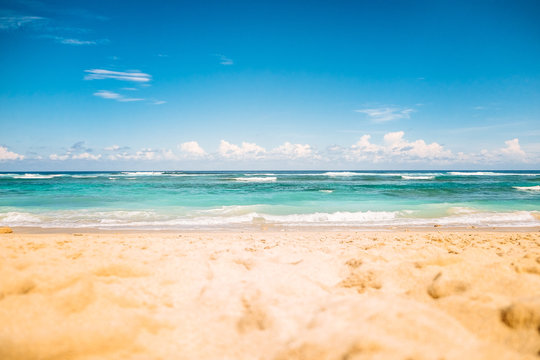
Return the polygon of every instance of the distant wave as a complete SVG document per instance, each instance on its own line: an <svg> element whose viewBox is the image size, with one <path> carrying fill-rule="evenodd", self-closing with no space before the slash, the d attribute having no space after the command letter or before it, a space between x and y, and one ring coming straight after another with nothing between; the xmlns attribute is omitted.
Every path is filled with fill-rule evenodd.
<svg viewBox="0 0 540 360"><path fill-rule="evenodd" d="M25 174L23 175L14 175L13 178L16 179L48 179L64 176L61 174Z"/></svg>
<svg viewBox="0 0 540 360"><path fill-rule="evenodd" d="M401 178L405 180L431 180L435 178L435 176L412 176L402 175Z"/></svg>
<svg viewBox="0 0 540 360"><path fill-rule="evenodd" d="M141 171L137 172L123 172L121 173L127 176L157 176L165 174L162 172L156 171Z"/></svg>
<svg viewBox="0 0 540 360"><path fill-rule="evenodd" d="M319 190L319 192L328 193L333 193L334 190Z"/></svg>
<svg viewBox="0 0 540 360"><path fill-rule="evenodd" d="M99 176L95 175L72 175L72 178L96 178Z"/></svg>
<svg viewBox="0 0 540 360"><path fill-rule="evenodd" d="M241 182L275 182L277 179L277 177L239 177L237 178L232 178L236 181Z"/></svg>
<svg viewBox="0 0 540 360"><path fill-rule="evenodd" d="M492 172L448 172L449 175L458 176L536 176L540 175L540 174L524 173L512 173Z"/></svg>
<svg viewBox="0 0 540 360"><path fill-rule="evenodd" d="M524 187L519 186L515 186L512 188L522 191L540 191L540 185L535 185L537 186L527 186L529 187L523 186Z"/></svg>
<svg viewBox="0 0 540 360"><path fill-rule="evenodd" d="M326 172L321 175L324 175L332 177L349 177L359 175L364 175L363 173L351 172ZM320 174L316 174L314 175L318 175Z"/></svg>

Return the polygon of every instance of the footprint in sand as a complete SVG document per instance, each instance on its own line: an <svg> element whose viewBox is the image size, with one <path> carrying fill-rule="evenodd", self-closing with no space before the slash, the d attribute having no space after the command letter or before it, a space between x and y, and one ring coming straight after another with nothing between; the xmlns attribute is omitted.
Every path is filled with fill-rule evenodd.
<svg viewBox="0 0 540 360"><path fill-rule="evenodd" d="M346 288L352 288L356 289L358 293L363 293L366 289L370 288L379 289L382 287L382 283L376 273L370 270L362 272L357 270L351 272L348 277L347 277L339 283L339 286Z"/></svg>
<svg viewBox="0 0 540 360"><path fill-rule="evenodd" d="M538 328L540 332L540 297L536 297L521 299L516 301L509 306L502 309L501 312L501 320L508 326L513 329L524 328Z"/></svg>
<svg viewBox="0 0 540 360"><path fill-rule="evenodd" d="M271 319L264 310L264 306L261 304L260 297L260 291L250 295L245 295L242 297L243 313L237 323L237 328L240 333L244 333L255 330L265 330L271 326Z"/></svg>
<svg viewBox="0 0 540 360"><path fill-rule="evenodd" d="M147 268L140 267L127 264L116 263L101 267L95 270L94 274L101 277L109 277L114 276L122 278L139 277L143 277L151 275Z"/></svg>
<svg viewBox="0 0 540 360"><path fill-rule="evenodd" d="M443 278L442 272L439 272L434 278L432 282L427 289L428 294L433 298L436 299L448 296L465 292L468 288L468 285L464 282L459 280L455 280L447 279Z"/></svg>

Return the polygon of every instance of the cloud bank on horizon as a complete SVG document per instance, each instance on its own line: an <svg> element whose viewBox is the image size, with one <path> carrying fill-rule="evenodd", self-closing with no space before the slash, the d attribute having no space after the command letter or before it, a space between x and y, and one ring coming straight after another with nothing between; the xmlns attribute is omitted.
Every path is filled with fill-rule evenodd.
<svg viewBox="0 0 540 360"><path fill-rule="evenodd" d="M476 153L454 152L435 142L427 143L422 139L411 141L405 139L403 131L385 133L381 143L371 142L371 135L364 135L354 144L347 146L335 145L319 150L308 144L295 144L287 142L271 149L267 149L255 143L245 142L237 144L222 140L214 151L207 151L196 141L192 140L178 144L176 149L159 148L161 149L144 148L132 151L128 146L111 145L102 149L94 149L87 147L85 141L79 141L60 154L54 153L47 156L28 157L11 151L0 145L0 162L48 161L53 163L82 160L97 163L134 162L145 163L146 168L154 162L180 167L195 161L199 164L213 164L217 170L222 169L218 164L228 163L241 166L256 163L263 165L273 160L286 161L284 169L293 168L331 169L336 168L351 169L363 165L373 165L382 169L390 169L397 164L410 166L416 164L444 166L448 168L459 168L464 165L480 165L484 168L509 162L526 165L538 165L538 158L524 151L517 138L505 141L502 147L490 150L484 149Z"/></svg>
<svg viewBox="0 0 540 360"><path fill-rule="evenodd" d="M536 1L484 3L463 1L447 2L414 1L398 6L393 2L313 3L307 8L304 2L243 2L234 9L219 1L204 2L180 1L169 4L125 1L130 11L118 13L118 4L102 1L80 3L40 0L8 0L0 3L0 78L0 171L20 170L162 168L218 169L229 168L335 169L450 168L490 169L540 168L540 24L537 20L540 4Z"/></svg>

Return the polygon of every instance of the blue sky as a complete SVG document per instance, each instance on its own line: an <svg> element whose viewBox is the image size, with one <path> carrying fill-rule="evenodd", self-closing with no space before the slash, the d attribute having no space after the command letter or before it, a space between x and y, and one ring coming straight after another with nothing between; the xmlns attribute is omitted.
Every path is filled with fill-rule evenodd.
<svg viewBox="0 0 540 360"><path fill-rule="evenodd" d="M325 2L285 1L112 1L58 1L2 0L0 10L0 170L245 169L540 169L540 3L536 1L330 1Z"/></svg>

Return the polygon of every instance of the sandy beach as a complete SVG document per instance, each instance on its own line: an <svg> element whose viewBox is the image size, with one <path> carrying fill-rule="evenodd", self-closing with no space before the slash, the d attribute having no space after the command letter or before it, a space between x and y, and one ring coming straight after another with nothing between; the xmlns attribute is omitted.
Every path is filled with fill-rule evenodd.
<svg viewBox="0 0 540 360"><path fill-rule="evenodd" d="M224 233L116 233L0 234L0 359L362 359L537 359L540 349L540 232L437 231L421 232L396 231L390 232L285 232L275 231Z"/></svg>

